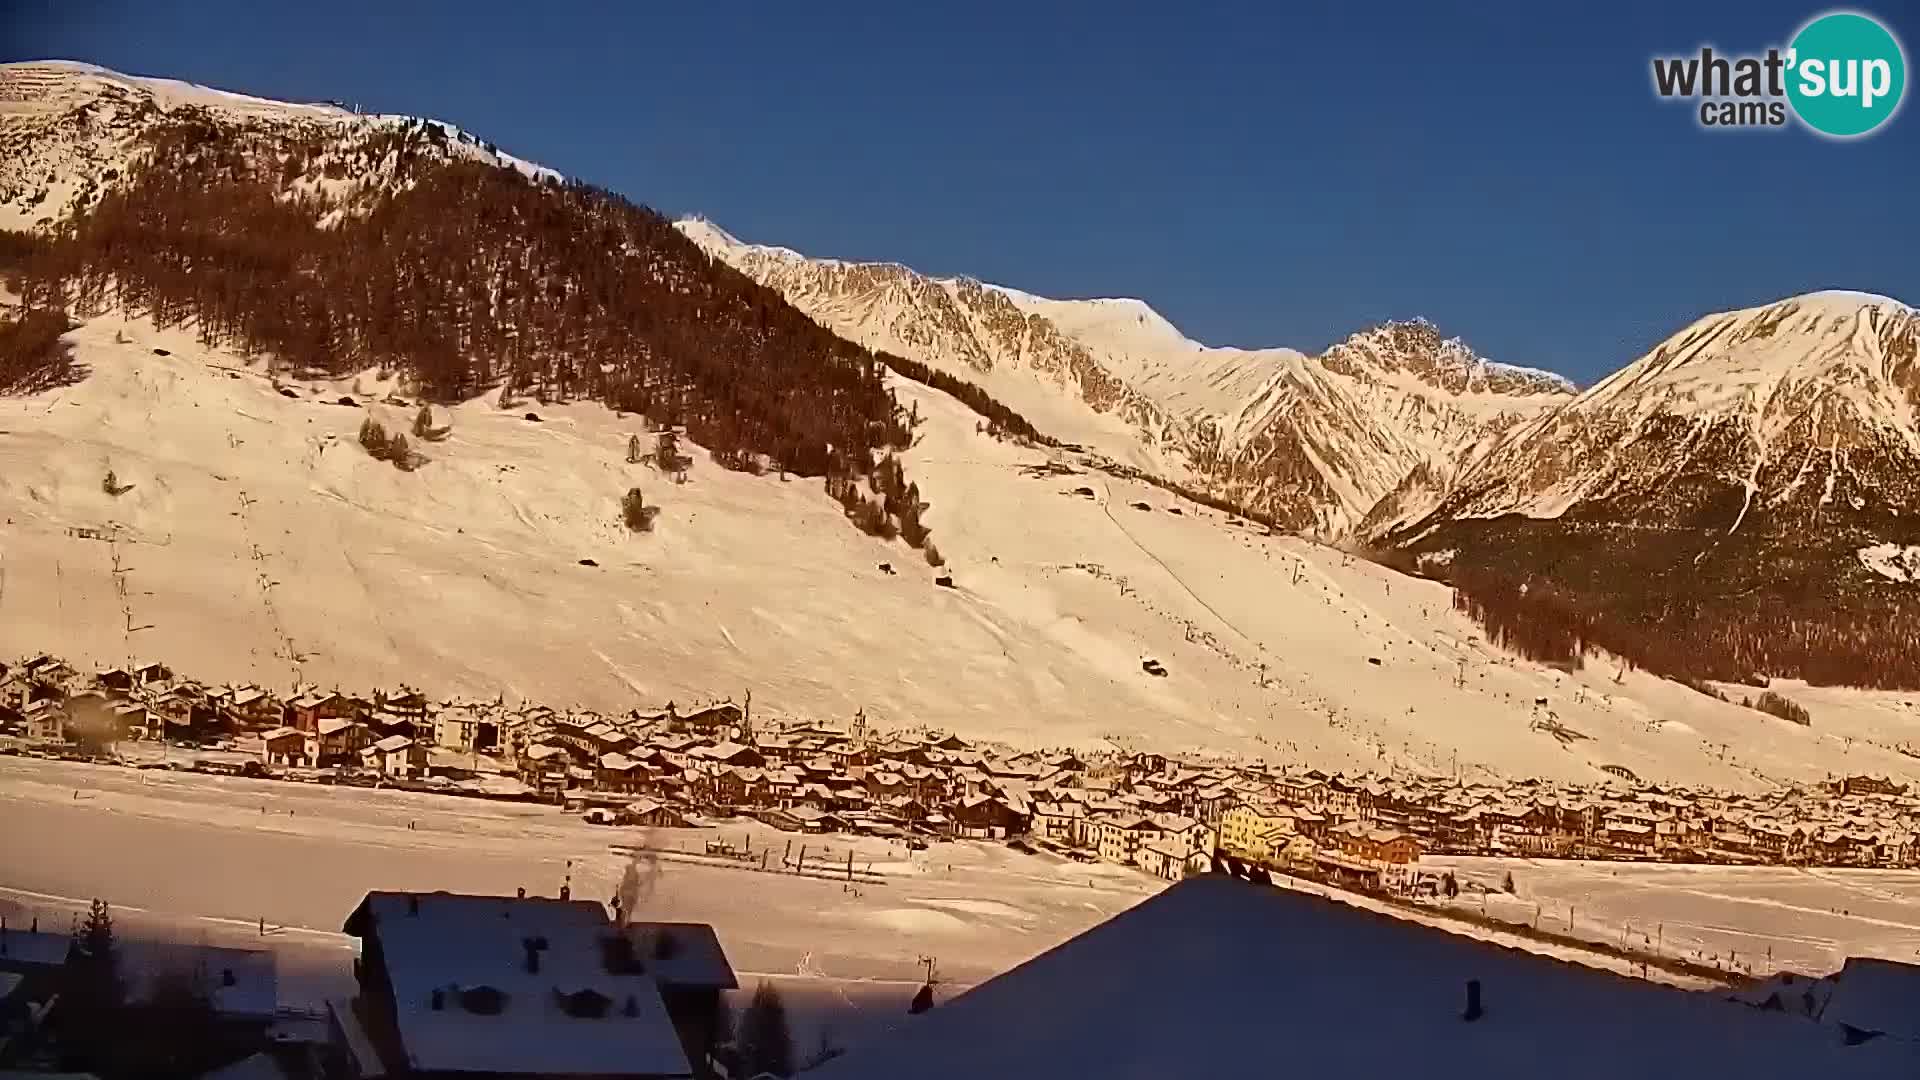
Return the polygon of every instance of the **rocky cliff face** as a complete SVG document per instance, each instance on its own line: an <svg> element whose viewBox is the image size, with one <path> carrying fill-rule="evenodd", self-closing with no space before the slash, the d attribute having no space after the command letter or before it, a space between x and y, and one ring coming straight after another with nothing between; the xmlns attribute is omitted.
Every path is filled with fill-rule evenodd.
<svg viewBox="0 0 1920 1080"><path fill-rule="evenodd" d="M679 225L695 242L844 336L972 379L1050 433L1133 466L1194 485L1301 530L1337 537L1352 532L1375 505L1418 469L1447 478L1501 433L1571 397L1572 387L1556 375L1490 363L1424 321L1392 323L1356 334L1316 357L1290 349L1213 349L1189 340L1143 302L1128 300L1053 300L966 279L934 279L897 265L809 258L787 249L743 243L709 222L690 218Z"/></svg>

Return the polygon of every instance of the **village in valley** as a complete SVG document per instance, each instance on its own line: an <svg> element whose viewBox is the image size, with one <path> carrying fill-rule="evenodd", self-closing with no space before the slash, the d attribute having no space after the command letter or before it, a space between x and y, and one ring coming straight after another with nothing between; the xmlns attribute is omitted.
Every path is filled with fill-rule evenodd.
<svg viewBox="0 0 1920 1080"><path fill-rule="evenodd" d="M855 834L894 838L912 847L947 839L993 840L1074 859L1124 864L1169 881L1204 872L1218 855L1363 891L1401 894L1438 890L1442 877L1420 867L1425 853L1755 865L1920 867L1920 793L1880 776L1853 776L1757 795L1662 786L1621 773L1577 789L1525 778L1502 783L1416 775L1345 776L1313 769L1113 750L1017 751L940 732L879 730L857 713L846 726L756 717L750 699L632 711L616 716L496 702L436 702L411 688L365 696L305 687L286 697L256 686L211 686L191 680L156 662L88 672L50 655L0 665L0 752L341 785L396 787L462 796L552 803L605 825L675 828L749 817L795 834Z"/></svg>

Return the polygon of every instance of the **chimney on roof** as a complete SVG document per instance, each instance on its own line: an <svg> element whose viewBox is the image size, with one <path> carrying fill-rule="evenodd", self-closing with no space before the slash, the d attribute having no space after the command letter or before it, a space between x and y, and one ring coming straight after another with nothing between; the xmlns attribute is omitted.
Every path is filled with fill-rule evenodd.
<svg viewBox="0 0 1920 1080"><path fill-rule="evenodd" d="M1467 1000L1466 1008L1462 1018L1468 1022L1475 1022L1485 1014L1482 1005L1481 984L1478 979L1467 980L1466 987Z"/></svg>
<svg viewBox="0 0 1920 1080"><path fill-rule="evenodd" d="M526 888L523 886L517 889L517 899L526 899Z"/></svg>
<svg viewBox="0 0 1920 1080"><path fill-rule="evenodd" d="M559 899L564 902L570 900L570 885L563 885L559 892Z"/></svg>

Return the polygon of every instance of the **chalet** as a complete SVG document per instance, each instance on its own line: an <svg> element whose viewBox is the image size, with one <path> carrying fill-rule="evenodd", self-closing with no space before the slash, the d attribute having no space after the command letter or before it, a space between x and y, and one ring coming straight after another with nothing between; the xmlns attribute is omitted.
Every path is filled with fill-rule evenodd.
<svg viewBox="0 0 1920 1080"><path fill-rule="evenodd" d="M1353 822L1331 830L1328 835L1335 842L1342 853L1353 858L1369 862L1402 867L1417 863L1421 854L1418 842L1412 837L1396 830L1371 828L1360 822Z"/></svg>
<svg viewBox="0 0 1920 1080"><path fill-rule="evenodd" d="M762 767L765 763L765 758L753 747L730 741L724 741L713 746L692 751L692 757L718 764L736 767Z"/></svg>
<svg viewBox="0 0 1920 1080"><path fill-rule="evenodd" d="M1123 814L1099 819L1093 822L1095 846L1103 860L1124 864L1134 864L1140 848L1147 843L1160 839L1160 831L1148 817L1136 814Z"/></svg>
<svg viewBox="0 0 1920 1080"><path fill-rule="evenodd" d="M662 958L643 954L596 901L431 894L370 893L345 922L344 932L361 939L357 997L329 1002L329 1024L336 1045L357 1076L598 1077L605 1080L695 1076L686 1047L691 1040L678 1031L664 999L665 982L649 969Z"/></svg>
<svg viewBox="0 0 1920 1080"><path fill-rule="evenodd" d="M901 822L911 823L923 820L928 816L929 811L926 805L906 795L899 795L888 799L878 805L877 809L886 816ZM837 801L842 809L853 809L849 802L846 790L836 792Z"/></svg>
<svg viewBox="0 0 1920 1080"><path fill-rule="evenodd" d="M1154 815L1153 822L1160 832L1164 842L1188 853L1198 853L1210 857L1214 848L1213 830L1206 825L1184 815L1172 814Z"/></svg>
<svg viewBox="0 0 1920 1080"><path fill-rule="evenodd" d="M1182 811L1208 824L1217 824L1234 801L1234 795L1230 788L1216 783L1195 789L1185 800Z"/></svg>
<svg viewBox="0 0 1920 1080"><path fill-rule="evenodd" d="M1185 845L1168 840L1156 840L1142 845L1137 854L1137 864L1148 873L1169 881L1178 881L1189 875L1206 872L1211 858L1208 852L1188 849Z"/></svg>
<svg viewBox="0 0 1920 1080"><path fill-rule="evenodd" d="M374 699L375 707L398 715L422 727L426 727L429 717L430 703L425 695L416 690L403 687L401 693L393 695L376 693Z"/></svg>
<svg viewBox="0 0 1920 1080"><path fill-rule="evenodd" d="M928 751L923 745L895 741L873 748L878 760L896 764L907 763L918 765L928 765L931 759Z"/></svg>
<svg viewBox="0 0 1920 1080"><path fill-rule="evenodd" d="M136 686L149 687L162 685L173 679L174 673L166 665L155 662L147 662L136 666L131 672Z"/></svg>
<svg viewBox="0 0 1920 1080"><path fill-rule="evenodd" d="M1071 773L1083 771L1086 767L1084 761L1076 755L1070 752L1060 752L1043 756L1042 761L1048 768L1054 771Z"/></svg>
<svg viewBox="0 0 1920 1080"><path fill-rule="evenodd" d="M257 687L249 685L231 688L215 703L224 708L232 722L241 727L275 726L281 723L285 715L281 705L273 695Z"/></svg>
<svg viewBox="0 0 1920 1080"><path fill-rule="evenodd" d="M300 695L288 701L285 706L285 724L313 736L318 733L321 721L349 719L354 715L351 701L340 693L315 691Z"/></svg>
<svg viewBox="0 0 1920 1080"><path fill-rule="evenodd" d="M65 742L67 711L59 702L43 699L30 704L22 712L26 737L33 740L52 742Z"/></svg>
<svg viewBox="0 0 1920 1080"><path fill-rule="evenodd" d="M909 786L903 777L896 773L885 769L869 769L864 772L863 782L868 793L874 799L883 800L898 796L907 796Z"/></svg>
<svg viewBox="0 0 1920 1080"><path fill-rule="evenodd" d="M406 735L394 734L382 738L363 748L360 752L363 766L387 776L405 776L424 770L426 761L425 748Z"/></svg>
<svg viewBox="0 0 1920 1080"><path fill-rule="evenodd" d="M363 720L376 740L395 735L404 736L411 740L423 734L427 729L427 724L415 720L410 716L392 711L383 707L377 707L363 715Z"/></svg>
<svg viewBox="0 0 1920 1080"><path fill-rule="evenodd" d="M1633 821L1608 818L1599 837L1605 844L1619 851L1635 854L1652 855L1655 845L1654 829L1651 825Z"/></svg>
<svg viewBox="0 0 1920 1080"><path fill-rule="evenodd" d="M753 767L737 767L727 766L719 769L713 776L712 786L715 802L722 806L758 806L770 804L770 792L764 771Z"/></svg>
<svg viewBox="0 0 1920 1080"><path fill-rule="evenodd" d="M325 718L317 720L315 731L307 736L309 759L317 766L357 763L360 751L369 744L368 731L364 725L345 718Z"/></svg>
<svg viewBox="0 0 1920 1080"><path fill-rule="evenodd" d="M844 769L869 766L879 759L872 749L843 741L828 744L822 751L823 755L833 762L837 768Z"/></svg>
<svg viewBox="0 0 1920 1080"><path fill-rule="evenodd" d="M94 677L94 684L106 690L118 694L130 694L138 681L133 673L124 668L115 667L97 671Z"/></svg>
<svg viewBox="0 0 1920 1080"><path fill-rule="evenodd" d="M604 790L631 793L645 790L651 777L645 765L616 750L602 755L597 765L596 786Z"/></svg>
<svg viewBox="0 0 1920 1080"><path fill-rule="evenodd" d="M1085 817L1084 808L1076 803L1039 802L1034 805L1033 822L1033 833L1041 839L1071 844L1076 823Z"/></svg>
<svg viewBox="0 0 1920 1080"><path fill-rule="evenodd" d="M666 761L677 768L684 769L690 766L693 760L693 751L703 746L696 738L684 735L658 736L649 744L664 757Z"/></svg>
<svg viewBox="0 0 1920 1080"><path fill-rule="evenodd" d="M1863 794L1896 795L1905 794L1906 786L1897 784L1888 778L1864 775L1844 777L1832 782L1829 786L1834 793L1842 796Z"/></svg>
<svg viewBox="0 0 1920 1080"><path fill-rule="evenodd" d="M1376 892L1383 889L1387 870L1385 866L1333 851L1320 851L1314 856L1314 869L1324 878L1341 886L1364 892Z"/></svg>
<svg viewBox="0 0 1920 1080"><path fill-rule="evenodd" d="M978 838L1002 839L1025 831L1026 821L1001 799L985 796L975 796L964 800L951 810L954 835Z"/></svg>
<svg viewBox="0 0 1920 1080"><path fill-rule="evenodd" d="M453 705L436 713L432 720L433 739L438 745L461 751L488 752L496 748L501 742L501 725L494 713L486 707L472 704Z"/></svg>
<svg viewBox="0 0 1920 1080"><path fill-rule="evenodd" d="M307 736L295 728L284 726L267 731L260 736L262 761L269 766L296 766L305 764L307 760Z"/></svg>
<svg viewBox="0 0 1920 1080"><path fill-rule="evenodd" d="M1348 782L1339 776L1327 781L1319 790L1321 801L1315 808L1323 810L1335 817L1343 819L1361 817L1361 797L1364 790L1360 785ZM1370 796L1367 802L1370 808L1371 802Z"/></svg>
<svg viewBox="0 0 1920 1080"><path fill-rule="evenodd" d="M144 705L134 702L121 702L110 707L110 711L117 724L117 730L126 732L149 728L150 719L149 711ZM161 730L156 726L155 731Z"/></svg>
<svg viewBox="0 0 1920 1080"><path fill-rule="evenodd" d="M1284 843L1285 839L1299 830L1296 813L1288 808L1275 804L1244 803L1233 807L1222 815L1219 825L1219 843L1222 848L1246 858L1257 860L1273 857L1277 846Z"/></svg>
<svg viewBox="0 0 1920 1080"><path fill-rule="evenodd" d="M718 735L740 724L743 718L743 710L729 701L718 704L699 709L677 719L677 724L685 730Z"/></svg>
<svg viewBox="0 0 1920 1080"><path fill-rule="evenodd" d="M629 750L636 746L637 739L612 724L602 721L590 725L586 730L586 734L593 742L594 748L603 753Z"/></svg>
<svg viewBox="0 0 1920 1080"><path fill-rule="evenodd" d="M767 823L785 831L813 833L845 831L845 820L833 813L805 806L794 806L783 810L772 811L766 817Z"/></svg>
<svg viewBox="0 0 1920 1080"><path fill-rule="evenodd" d="M529 746L519 759L521 779L529 786L541 791L558 790L565 787L567 754L566 748L550 743L537 743Z"/></svg>
<svg viewBox="0 0 1920 1080"><path fill-rule="evenodd" d="M799 784L792 792L783 792L776 786L775 794L776 800L783 799L788 806L808 806L818 809L829 811L840 809L839 801L833 790L824 784L813 782Z"/></svg>
<svg viewBox="0 0 1920 1080"><path fill-rule="evenodd" d="M680 828L689 826L684 814L666 803L654 798L643 798L630 803L616 815L616 824L635 826Z"/></svg>

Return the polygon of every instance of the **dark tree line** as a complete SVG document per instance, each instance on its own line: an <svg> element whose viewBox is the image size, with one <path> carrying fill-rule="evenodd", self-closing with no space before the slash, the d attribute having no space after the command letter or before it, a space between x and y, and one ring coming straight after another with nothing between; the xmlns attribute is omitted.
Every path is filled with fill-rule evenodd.
<svg viewBox="0 0 1920 1080"><path fill-rule="evenodd" d="M1441 578L1454 587L1454 605L1485 628L1489 640L1534 661L1577 666L1589 650L1604 650L1652 673L1692 685L1708 680L1754 684L1773 678L1797 678L1816 684L1896 689L1920 689L1920 599L1907 583L1887 582L1860 569L1853 551L1869 538L1841 527L1824 534L1773 528L1758 514L1732 537L1719 528L1622 529L1594 522L1514 519L1452 523L1410 547L1371 553L1377 561L1414 573L1419 551L1457 550Z"/></svg>
<svg viewBox="0 0 1920 1080"><path fill-rule="evenodd" d="M185 122L153 131L151 160L44 244L9 252L28 300L48 308L69 301L82 316L112 307L150 316L163 327L191 322L205 343L270 356L281 369L332 376L376 366L408 374L433 400L462 401L493 387L553 399L590 398L676 426L734 467L763 457L799 474L868 473L876 453L907 443L908 423L883 382L885 364L870 352L833 336L766 289L708 258L658 214L593 187L533 183L513 171L434 155L425 129L377 131L347 146ZM294 182L318 175L353 176L377 166L393 171L391 180L343 201Z"/></svg>
<svg viewBox="0 0 1920 1080"><path fill-rule="evenodd" d="M30 308L9 319L0 318L0 393L31 393L65 384L73 379L75 373L70 347L60 336L73 327L64 311L54 308Z"/></svg>

